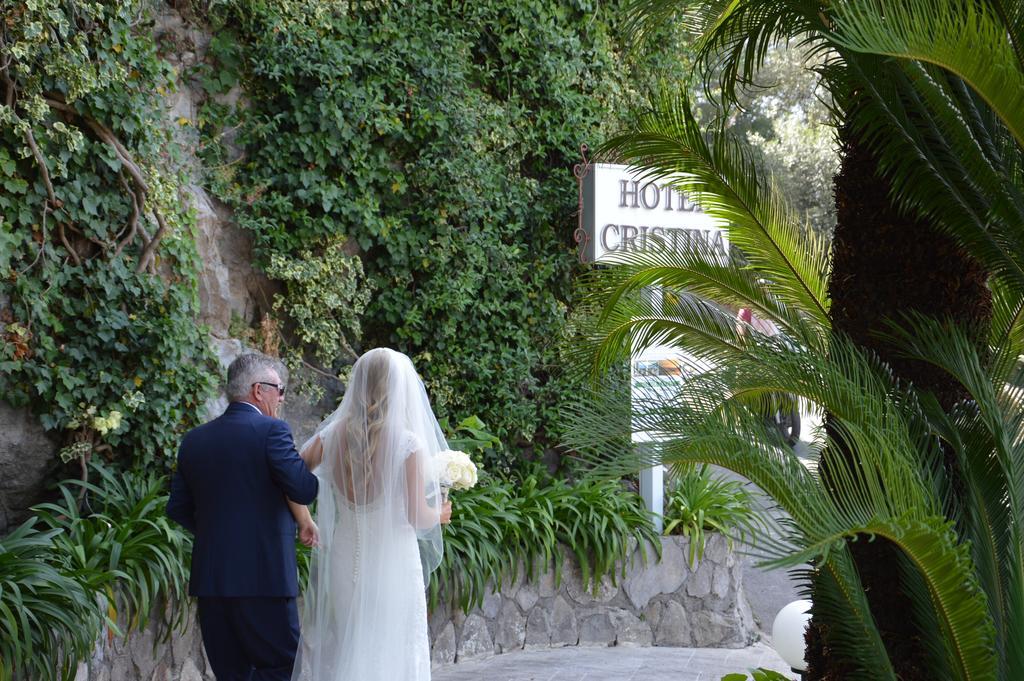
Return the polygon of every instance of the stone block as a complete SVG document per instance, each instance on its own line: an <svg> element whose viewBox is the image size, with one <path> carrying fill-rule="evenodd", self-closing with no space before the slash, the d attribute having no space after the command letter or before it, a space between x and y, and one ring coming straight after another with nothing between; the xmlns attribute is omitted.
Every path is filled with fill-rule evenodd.
<svg viewBox="0 0 1024 681"><path fill-rule="evenodd" d="M616 645L635 646L650 646L653 641L653 633L650 625L632 612L624 609L617 609L609 613L612 625L616 633Z"/></svg>
<svg viewBox="0 0 1024 681"><path fill-rule="evenodd" d="M682 605L675 601L668 601L662 606L654 634L654 644L658 646L681 647L687 647L691 645L692 638L690 621Z"/></svg>
<svg viewBox="0 0 1024 681"><path fill-rule="evenodd" d="M708 532L706 536L705 546L703 559L716 564L724 564L731 555L728 548L728 541L726 537L720 533L716 532Z"/></svg>
<svg viewBox="0 0 1024 681"><path fill-rule="evenodd" d="M540 572L536 573L536 584L540 598L547 598L554 597L559 591L561 585L556 585L555 580L554 571L548 566L544 566L547 568ZM564 554L559 554L555 560L563 559L562 565L563 573L571 562L564 560Z"/></svg>
<svg viewBox="0 0 1024 681"><path fill-rule="evenodd" d="M443 593L436 606L428 612L428 627L431 635L436 636L452 621L452 613Z"/></svg>
<svg viewBox="0 0 1024 681"><path fill-rule="evenodd" d="M515 600L524 613L528 613L536 604L540 597L538 590L536 586L528 583L524 583L515 594Z"/></svg>
<svg viewBox="0 0 1024 681"><path fill-rule="evenodd" d="M545 608L539 605L531 610L527 616L524 648L528 649L535 648L548 648L551 644L551 631L550 612Z"/></svg>
<svg viewBox="0 0 1024 681"><path fill-rule="evenodd" d="M579 641L579 635L576 614L573 608L567 603L565 599L560 596L555 598L553 603L550 617L551 629L551 645L554 647L568 645L577 645Z"/></svg>
<svg viewBox="0 0 1024 681"><path fill-rule="evenodd" d="M491 656L494 651L494 642L488 629L486 620L481 615L475 614L470 614L463 625L456 652L456 660L460 660Z"/></svg>
<svg viewBox="0 0 1024 681"><path fill-rule="evenodd" d="M608 603L614 599L620 589L614 585L610 575L604 575L595 588L592 579L590 584L584 584L582 571L574 560L565 566L564 574L566 594L576 603L585 606L597 603Z"/></svg>
<svg viewBox="0 0 1024 681"><path fill-rule="evenodd" d="M686 582L686 593L691 596L697 598L705 598L711 591L711 583L713 571L713 564L709 561L704 560L700 562L696 570Z"/></svg>
<svg viewBox="0 0 1024 681"><path fill-rule="evenodd" d="M170 639L171 659L175 667L179 667L192 656L196 637L199 636L199 629L197 620L194 612L190 614L186 621L186 629L182 632L177 632L173 633Z"/></svg>
<svg viewBox="0 0 1024 681"><path fill-rule="evenodd" d="M148 625L140 631L131 634L126 640L129 655L136 670L134 678L150 681L154 678L154 673L160 660L154 657L154 651L155 633L152 620Z"/></svg>
<svg viewBox="0 0 1024 681"><path fill-rule="evenodd" d="M27 409L15 408L0 400L0 533L4 533L23 521L28 516L27 509L39 500L48 474L60 464L57 455L59 442L57 438L43 429L37 418Z"/></svg>
<svg viewBox="0 0 1024 681"><path fill-rule="evenodd" d="M456 656L456 641L454 624L448 622L442 629L440 633L435 637L431 650L431 661L435 664L445 664L454 663Z"/></svg>
<svg viewBox="0 0 1024 681"><path fill-rule="evenodd" d="M649 556L647 568L643 569L639 559L632 563L629 576L624 580L623 588L633 606L638 609L644 609L653 597L663 594L673 594L688 580L689 570L686 563L686 557L678 542L671 536L662 541L662 560L656 563L654 556Z"/></svg>
<svg viewBox="0 0 1024 681"><path fill-rule="evenodd" d="M527 619L519 609L514 600L510 599L505 599L496 617L494 641L496 652L503 653L524 648L527 625Z"/></svg>
<svg viewBox="0 0 1024 681"><path fill-rule="evenodd" d="M692 638L694 647L721 647L735 639L737 624L736 620L721 613L702 611L693 614L692 621Z"/></svg>
<svg viewBox="0 0 1024 681"><path fill-rule="evenodd" d="M514 577L510 574L503 576L499 590L498 590L504 598L515 598L519 590L525 586L525 567L522 561L518 561L516 573Z"/></svg>
<svg viewBox="0 0 1024 681"><path fill-rule="evenodd" d="M617 638L615 628L608 612L599 612L591 615L581 616L579 623L579 646L613 646Z"/></svg>
<svg viewBox="0 0 1024 681"><path fill-rule="evenodd" d="M492 620L497 616L502 604L502 594L496 593L487 586L481 607L481 611L488 620Z"/></svg>
<svg viewBox="0 0 1024 681"><path fill-rule="evenodd" d="M642 616L644 620L651 628L652 632L656 631L664 608L664 602L657 600L652 600L642 612Z"/></svg>
<svg viewBox="0 0 1024 681"><path fill-rule="evenodd" d="M191 659L187 659L182 666L180 674L179 681L203 681L202 676L194 661Z"/></svg>
<svg viewBox="0 0 1024 681"><path fill-rule="evenodd" d="M718 599L725 599L730 593L734 591L730 571L728 567L722 564L719 564L714 567L711 587L712 594Z"/></svg>

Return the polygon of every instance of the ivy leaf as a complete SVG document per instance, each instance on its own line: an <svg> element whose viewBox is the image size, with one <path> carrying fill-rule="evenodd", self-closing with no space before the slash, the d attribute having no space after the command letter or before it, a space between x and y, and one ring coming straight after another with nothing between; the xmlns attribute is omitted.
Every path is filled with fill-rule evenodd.
<svg viewBox="0 0 1024 681"><path fill-rule="evenodd" d="M25 194L29 186L28 182L18 177L8 177L3 180L3 185L6 190L14 194Z"/></svg>
<svg viewBox="0 0 1024 681"><path fill-rule="evenodd" d="M112 153L106 154L102 154L100 157L109 168L115 173L120 171L123 165L119 157Z"/></svg>
<svg viewBox="0 0 1024 681"><path fill-rule="evenodd" d="M99 196L94 194L87 194L82 197L81 203L86 212L97 217L98 213L97 209L101 199Z"/></svg>

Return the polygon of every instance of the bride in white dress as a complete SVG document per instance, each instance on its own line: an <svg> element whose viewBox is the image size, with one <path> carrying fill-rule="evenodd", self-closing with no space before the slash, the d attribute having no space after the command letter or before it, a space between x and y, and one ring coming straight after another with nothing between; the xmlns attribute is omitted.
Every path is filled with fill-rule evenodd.
<svg viewBox="0 0 1024 681"><path fill-rule="evenodd" d="M442 558L441 524L450 518L450 505L442 499L432 458L447 446L420 379L407 355L384 348L368 351L355 364L341 406L321 424L313 438L304 445L302 453L320 480L316 519L320 535L320 547L314 550L308 586L304 592L301 637L292 681L430 681L430 660L425 589L426 579Z"/></svg>

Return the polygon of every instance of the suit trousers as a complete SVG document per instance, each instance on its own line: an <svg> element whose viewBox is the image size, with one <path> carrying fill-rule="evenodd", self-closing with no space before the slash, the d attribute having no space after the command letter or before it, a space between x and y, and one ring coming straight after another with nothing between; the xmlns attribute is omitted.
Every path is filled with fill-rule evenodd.
<svg viewBox="0 0 1024 681"><path fill-rule="evenodd" d="M206 653L217 681L290 681L297 651L300 631L295 597L199 597L198 602L199 621Z"/></svg>

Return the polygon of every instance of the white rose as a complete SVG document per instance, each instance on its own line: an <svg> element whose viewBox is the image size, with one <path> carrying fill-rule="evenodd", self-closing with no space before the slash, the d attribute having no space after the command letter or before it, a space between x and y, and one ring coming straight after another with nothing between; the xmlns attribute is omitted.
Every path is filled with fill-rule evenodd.
<svg viewBox="0 0 1024 681"><path fill-rule="evenodd" d="M477 483L478 475L475 465L466 453L460 451L446 450L439 453L437 459L440 485L462 490L471 488Z"/></svg>

